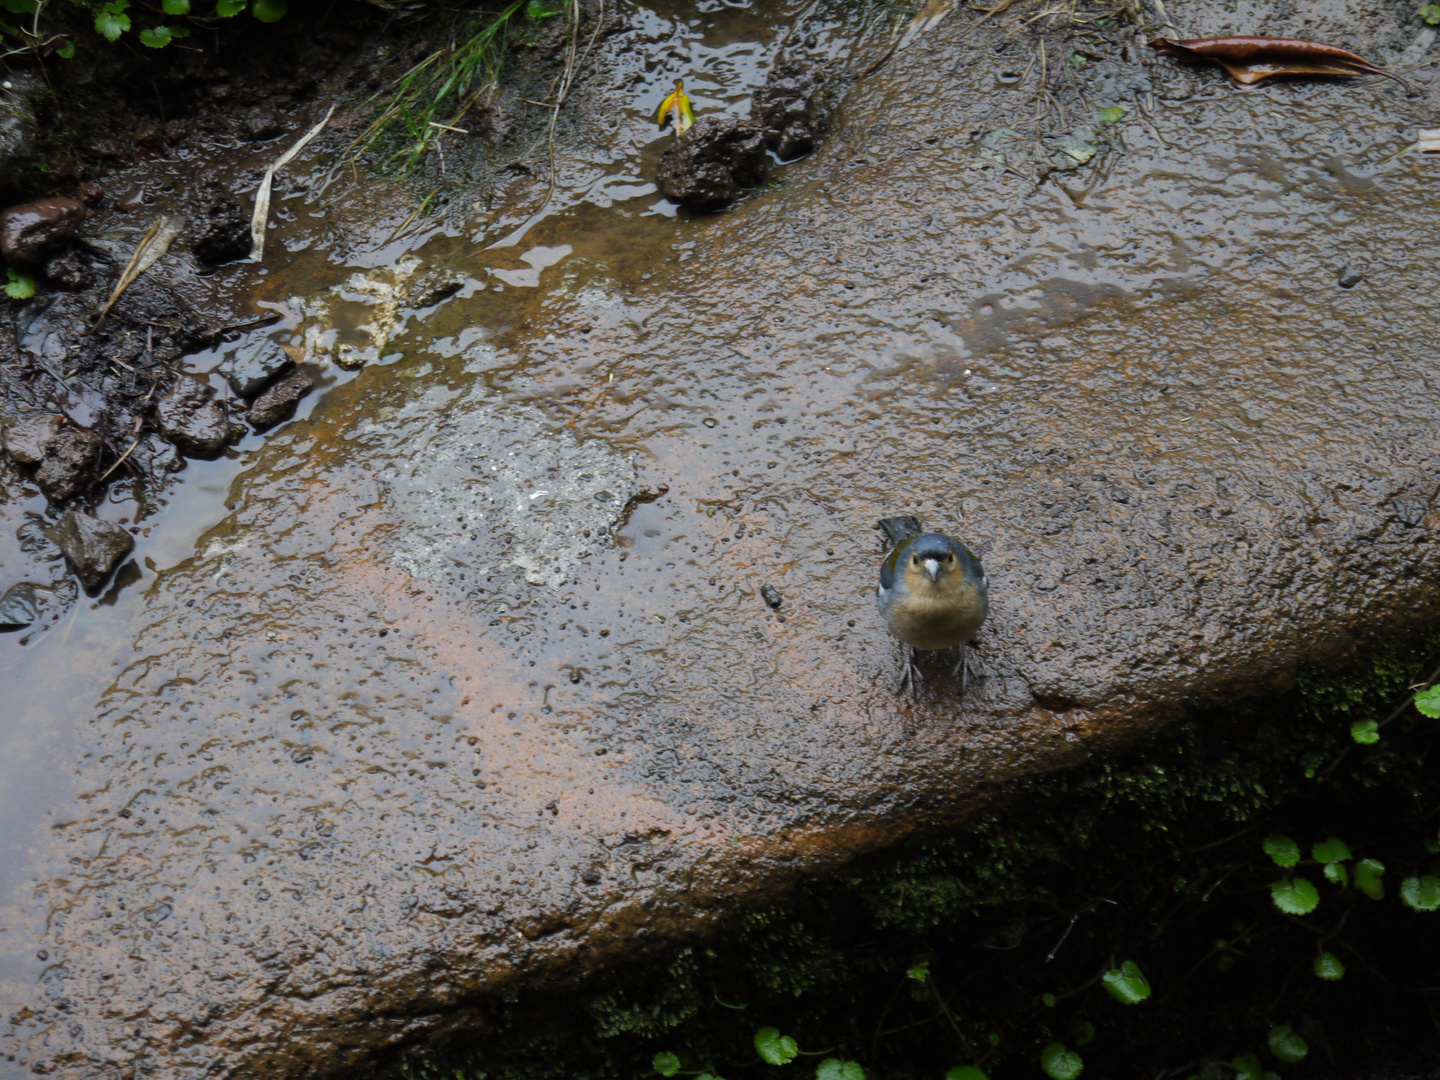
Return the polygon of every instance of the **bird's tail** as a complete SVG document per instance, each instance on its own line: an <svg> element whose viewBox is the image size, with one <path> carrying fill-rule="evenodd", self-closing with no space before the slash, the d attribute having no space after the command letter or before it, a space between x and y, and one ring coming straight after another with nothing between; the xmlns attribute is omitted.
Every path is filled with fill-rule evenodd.
<svg viewBox="0 0 1440 1080"><path fill-rule="evenodd" d="M905 515L881 519L877 524L879 528L886 534L888 546L892 548L911 538L923 534L923 529L918 519L912 516Z"/></svg>

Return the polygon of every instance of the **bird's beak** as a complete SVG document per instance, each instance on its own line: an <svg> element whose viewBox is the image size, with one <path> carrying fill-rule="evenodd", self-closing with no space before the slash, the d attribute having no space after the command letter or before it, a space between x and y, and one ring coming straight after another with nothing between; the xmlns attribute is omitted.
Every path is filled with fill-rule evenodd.
<svg viewBox="0 0 1440 1080"><path fill-rule="evenodd" d="M939 561L935 559L924 559L922 564L926 573L932 581L937 580L940 569Z"/></svg>

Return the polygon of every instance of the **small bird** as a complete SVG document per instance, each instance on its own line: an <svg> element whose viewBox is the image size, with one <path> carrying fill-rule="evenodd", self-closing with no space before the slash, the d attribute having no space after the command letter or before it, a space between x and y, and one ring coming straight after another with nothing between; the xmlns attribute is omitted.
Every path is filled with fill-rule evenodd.
<svg viewBox="0 0 1440 1080"><path fill-rule="evenodd" d="M956 669L962 676L962 695L968 682L966 644L975 636L988 612L988 583L979 560L961 543L943 534L923 532L919 521L909 516L883 519L879 524L893 546L880 565L877 606L891 633L911 649L900 688L915 687L917 652L962 648Z"/></svg>

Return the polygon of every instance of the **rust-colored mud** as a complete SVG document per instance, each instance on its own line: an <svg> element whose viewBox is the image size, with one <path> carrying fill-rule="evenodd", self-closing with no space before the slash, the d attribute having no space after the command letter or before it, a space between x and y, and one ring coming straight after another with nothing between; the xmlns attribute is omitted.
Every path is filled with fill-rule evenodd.
<svg viewBox="0 0 1440 1080"><path fill-rule="evenodd" d="M1388 157L1428 106L1380 86L1293 85L1243 94L1206 75L1158 66L1121 125L1125 152L1038 188L977 156L971 143L1011 91L991 77L1001 30L965 34L947 21L848 95L841 137L721 218L682 220L649 213L634 123L614 136L621 166L572 165L628 193L539 218L512 248L487 247L516 223L479 220L418 247L418 258L466 270L467 289L428 313L406 313L371 365L254 452L228 496L229 515L112 610L35 644L33 663L68 667L67 691L36 689L6 754L21 766L55 771L42 829L32 808L23 888L5 919L5 1054L64 1075L295 1076L449 1024L485 1022L477 992L605 961L900 836L960 818L990 784L1062 765L1172 717L1189 701L1239 695L1436 609L1439 443L1431 359L1440 321L1429 301L1440 230L1433 161ZM963 700L941 670L918 704L896 696L899 657L871 609L880 516L905 512L960 535L982 555L992 583L992 616L975 649L981 679ZM323 292L275 279L265 295L306 312ZM395 245L352 257L344 273L394 273ZM351 302L374 317L384 302L355 285ZM1345 265L1363 267L1363 284L1340 288Z"/></svg>

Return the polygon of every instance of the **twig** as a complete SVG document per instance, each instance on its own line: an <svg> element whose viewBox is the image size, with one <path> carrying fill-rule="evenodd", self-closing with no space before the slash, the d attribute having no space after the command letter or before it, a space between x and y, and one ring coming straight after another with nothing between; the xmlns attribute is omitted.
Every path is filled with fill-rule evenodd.
<svg viewBox="0 0 1440 1080"><path fill-rule="evenodd" d="M102 483L128 458L130 454L136 447L141 439L137 436L128 449L117 460L96 482L97 485Z"/></svg>

